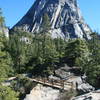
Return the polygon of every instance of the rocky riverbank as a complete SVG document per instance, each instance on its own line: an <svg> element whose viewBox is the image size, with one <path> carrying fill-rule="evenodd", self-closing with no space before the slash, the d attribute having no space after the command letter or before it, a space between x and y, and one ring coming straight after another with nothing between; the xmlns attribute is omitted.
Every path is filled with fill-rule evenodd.
<svg viewBox="0 0 100 100"><path fill-rule="evenodd" d="M71 100L100 100L100 90L96 90L98 91L94 91L80 96L76 97L75 97Z"/></svg>
<svg viewBox="0 0 100 100"><path fill-rule="evenodd" d="M42 85L38 84L35 88L33 88L31 92L29 92L31 93L25 96L27 97L23 100L57 100L59 96L60 93L59 90L54 89L50 87L46 87Z"/></svg>

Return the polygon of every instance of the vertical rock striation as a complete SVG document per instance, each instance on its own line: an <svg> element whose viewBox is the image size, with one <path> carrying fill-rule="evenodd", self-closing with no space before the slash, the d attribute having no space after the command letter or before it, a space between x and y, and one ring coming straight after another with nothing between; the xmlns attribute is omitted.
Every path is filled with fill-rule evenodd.
<svg viewBox="0 0 100 100"><path fill-rule="evenodd" d="M57 38L55 37L70 38L88 38L89 40L90 36L91 30L87 24L85 22L82 16L79 8L77 4L77 0L36 0L35 2L30 9L26 14L13 28L21 29L25 31L32 32L39 32L40 28L41 30L41 25L43 22L43 16L44 14L48 14L49 18L50 18L51 28L50 32L52 33L52 37Z"/></svg>

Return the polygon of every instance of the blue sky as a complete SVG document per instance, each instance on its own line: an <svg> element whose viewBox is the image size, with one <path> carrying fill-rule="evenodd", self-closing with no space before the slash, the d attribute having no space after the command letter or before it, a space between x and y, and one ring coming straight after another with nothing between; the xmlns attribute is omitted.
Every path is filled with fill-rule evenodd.
<svg viewBox="0 0 100 100"><path fill-rule="evenodd" d="M28 10L32 5L34 1L35 0L0 0L0 9L1 7L3 11L3 15L5 16L6 25L10 27L11 27L19 21L22 17ZM82 14L83 15L85 20L93 30L100 31L100 12L99 14L100 10L100 0L78 0L78 3L81 10Z"/></svg>

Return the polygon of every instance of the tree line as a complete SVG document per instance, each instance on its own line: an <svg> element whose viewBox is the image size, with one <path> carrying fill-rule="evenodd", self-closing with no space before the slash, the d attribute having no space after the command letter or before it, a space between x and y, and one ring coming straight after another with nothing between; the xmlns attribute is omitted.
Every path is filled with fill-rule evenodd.
<svg viewBox="0 0 100 100"><path fill-rule="evenodd" d="M48 14L44 15L44 20L42 28L39 33L34 33L34 34L26 32L19 30L10 31L11 36L10 34L9 40L2 34L0 34L0 81L0 100L10 100L12 97L13 99L14 100L18 100L18 93L14 91L14 89L10 87L8 87L2 86L2 82L6 80L9 77L14 76L18 74L27 73L31 73L36 76L40 76L38 75L45 76L53 75L55 74L55 70L61 66L62 64L66 64L70 66L70 67L74 67L75 66L81 70L79 71L83 74L84 72L87 76L87 79L92 85L96 87L99 87L100 81L100 38L98 34L99 33L93 32L95 33L91 33L91 38L90 40L80 39L81 38L73 39L68 39L57 38L55 39L51 38L49 31L50 27ZM4 17L3 19L1 12L0 15L0 22L1 24L4 23ZM8 99L7 97L6 99L6 96L10 98Z"/></svg>

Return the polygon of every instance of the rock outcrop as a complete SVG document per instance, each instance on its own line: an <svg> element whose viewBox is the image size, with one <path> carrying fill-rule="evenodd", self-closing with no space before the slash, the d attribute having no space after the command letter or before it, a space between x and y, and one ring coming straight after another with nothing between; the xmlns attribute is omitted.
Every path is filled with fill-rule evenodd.
<svg viewBox="0 0 100 100"><path fill-rule="evenodd" d="M94 91L80 96L74 98L71 100L100 100L100 90L96 90L98 91Z"/></svg>
<svg viewBox="0 0 100 100"><path fill-rule="evenodd" d="M41 28L42 24L44 20L43 19L44 14L47 14L49 16L50 20L51 27L50 31L52 35L53 38L61 37L64 38L88 38L89 40L90 36L91 30L87 24L85 23L80 11L80 10L77 4L77 0L36 0L35 2L30 9L26 14L13 28L14 29L19 29L30 32L34 33L35 32L39 32Z"/></svg>
<svg viewBox="0 0 100 100"><path fill-rule="evenodd" d="M58 97L60 93L59 90L53 89L49 87L46 87L42 85L38 84L35 88L33 88L29 95L26 95L26 98L23 100L57 100Z"/></svg>
<svg viewBox="0 0 100 100"><path fill-rule="evenodd" d="M81 94L81 93L85 93L95 90L95 88L88 83L87 84L86 77L85 75L81 76L75 75L76 74L70 71L72 69L66 65L64 66L66 67L62 67L56 70L55 73L56 76L64 80L66 80L66 82L70 82L73 83L73 84L78 92Z"/></svg>
<svg viewBox="0 0 100 100"><path fill-rule="evenodd" d="M77 91L81 94L82 93L86 93L94 90L96 89L84 80L80 77L82 76L73 76L73 77L68 79L67 81L69 82L73 82L74 86L75 86Z"/></svg>

